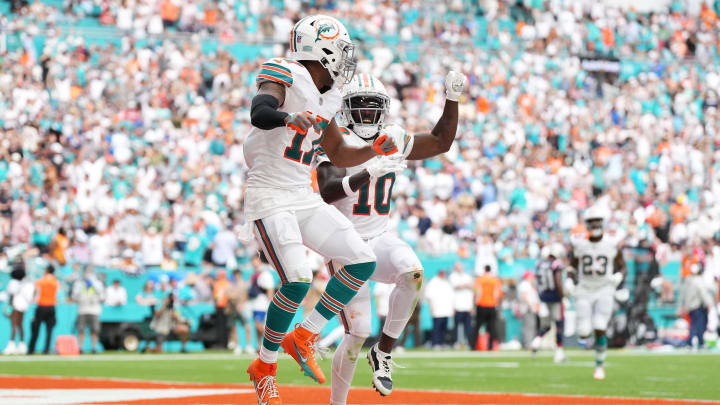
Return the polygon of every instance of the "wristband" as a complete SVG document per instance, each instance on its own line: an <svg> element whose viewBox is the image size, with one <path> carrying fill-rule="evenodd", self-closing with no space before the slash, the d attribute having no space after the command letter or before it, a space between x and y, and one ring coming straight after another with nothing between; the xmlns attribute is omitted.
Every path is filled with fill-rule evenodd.
<svg viewBox="0 0 720 405"><path fill-rule="evenodd" d="M349 182L350 180L350 176L345 176L342 180L342 186L346 196L350 196L354 194L354 192L351 188Z"/></svg>

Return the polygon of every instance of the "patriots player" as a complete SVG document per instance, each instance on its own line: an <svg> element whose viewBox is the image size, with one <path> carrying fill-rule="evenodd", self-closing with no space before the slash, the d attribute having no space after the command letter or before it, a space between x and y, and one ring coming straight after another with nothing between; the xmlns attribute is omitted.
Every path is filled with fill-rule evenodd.
<svg viewBox="0 0 720 405"><path fill-rule="evenodd" d="M390 296L390 305L379 342L369 350L367 357L373 373L372 383L381 395L389 395L393 389L391 351L416 306L423 281L423 267L410 245L388 232L388 221L391 203L391 194L396 172L406 167L394 155L388 158L376 158L356 167L340 168L329 159L321 145L316 153L318 182L320 193L325 201L334 205L351 221L364 240L368 241L377 258L377 268L371 279L377 282L395 284ZM343 90L342 114L347 127L341 130L346 133L347 142L359 146L373 143L380 137L398 134L404 141L398 145L400 158L412 160L426 159L446 152L453 142L457 131L458 115L458 98L465 88L466 80L465 75L452 71L445 78L446 100L443 113L431 132L410 136L398 125L386 123L390 105L390 99L382 83L377 78L367 74L358 74ZM360 351L371 330L371 306L369 286L365 285L340 314L346 333L333 358L331 385L331 405L345 405ZM331 259L327 264L331 274L343 271L343 264Z"/></svg>
<svg viewBox="0 0 720 405"><path fill-rule="evenodd" d="M551 323L554 322L556 327L556 348L554 358L555 364L567 361L563 349L564 315L563 299L564 295L562 277L564 265L562 259L565 255L564 247L559 242L543 247L541 252L542 260L538 263L536 276L541 304L538 316L539 320L537 336L533 339L531 346L534 356L540 347L542 337L551 329Z"/></svg>
<svg viewBox="0 0 720 405"><path fill-rule="evenodd" d="M326 378L314 359L314 342L327 321L340 312L375 270L375 254L352 226L351 222L333 207L325 203L311 188L311 164L315 146L320 145L330 160L339 167L356 166L376 156L395 153L398 148L389 135L378 137L370 144L352 146L344 142L334 118L340 109L341 97L339 86L351 80L355 69L354 46L346 29L337 19L322 15L314 15L301 19L291 30L289 59L271 59L261 65L256 81L258 89L251 106L251 122L253 126L244 145L244 156L249 167L245 205L245 216L265 254L279 275L282 283L268 308L264 335L258 358L250 364L247 371L255 387L258 403L265 405L281 405L281 401L276 382L277 355L280 346L299 363L303 372L320 384ZM306 261L306 247L334 260L342 267L329 282L318 304L300 325L286 335L289 326L312 281L311 267Z"/></svg>
<svg viewBox="0 0 720 405"><path fill-rule="evenodd" d="M586 210L583 217L588 233L588 238L577 238L572 241L571 266L568 271L569 278L566 282L566 290L574 295L577 318L578 335L582 338L588 338L594 329L596 358L596 366L593 377L597 380L605 379L604 364L608 340L605 332L612 314L616 290L623 281L626 271L626 265L622 253L623 235L608 235L603 231L609 215L606 210L596 205Z"/></svg>

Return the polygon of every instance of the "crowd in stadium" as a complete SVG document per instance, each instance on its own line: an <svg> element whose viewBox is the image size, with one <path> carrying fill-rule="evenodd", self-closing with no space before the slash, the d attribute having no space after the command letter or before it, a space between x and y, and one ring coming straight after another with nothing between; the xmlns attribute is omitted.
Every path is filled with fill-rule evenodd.
<svg viewBox="0 0 720 405"><path fill-rule="evenodd" d="M33 246L57 264L76 263L115 267L136 274L151 266L171 271L179 267L201 268L204 262L235 269L235 260L253 255L255 242L240 243L244 177L243 140L249 129L249 110L258 60L236 61L228 51L204 52L200 38L179 33L216 34L221 41L273 41L280 56L293 24L309 5L350 23L363 51L359 69L382 78L392 98L392 118L413 133L430 129L443 108L442 79L450 67L466 73L471 92L461 101L461 121L456 143L443 157L410 165L394 186L393 226L420 251L432 255L476 256L477 263L495 263L521 257L538 257L542 246L584 231L578 214L598 200L612 210L611 227L627 233L627 246L653 245L658 261L704 262L707 270L720 271L720 175L718 93L720 86L718 19L720 1L673 2L670 10L651 14L607 8L602 2L561 0L453 2L301 1L297 0L236 2L127 0L120 2L71 2L69 11L36 2L18 10L17 17L0 16L0 39L18 34L23 46L0 54L0 257L20 246ZM121 47L88 45L82 35L64 35L60 22L88 16L125 33ZM580 64L583 57L619 61L619 70L596 75ZM390 36L398 42L394 48L384 44ZM41 53L34 43L42 36Z"/></svg>

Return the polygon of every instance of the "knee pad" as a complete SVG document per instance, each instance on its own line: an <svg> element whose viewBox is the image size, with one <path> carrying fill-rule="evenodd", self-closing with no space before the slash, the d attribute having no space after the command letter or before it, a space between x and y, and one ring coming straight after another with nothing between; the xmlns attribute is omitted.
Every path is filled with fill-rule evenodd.
<svg viewBox="0 0 720 405"><path fill-rule="evenodd" d="M343 337L343 341L341 343L342 349L348 357L351 362L356 362L359 355L362 349L364 343L369 336L360 336L347 334Z"/></svg>
<svg viewBox="0 0 720 405"><path fill-rule="evenodd" d="M397 278L396 282L396 286L403 287L408 287L417 290L418 292L421 290L424 278L424 272L423 268L418 268L411 271L400 274Z"/></svg>

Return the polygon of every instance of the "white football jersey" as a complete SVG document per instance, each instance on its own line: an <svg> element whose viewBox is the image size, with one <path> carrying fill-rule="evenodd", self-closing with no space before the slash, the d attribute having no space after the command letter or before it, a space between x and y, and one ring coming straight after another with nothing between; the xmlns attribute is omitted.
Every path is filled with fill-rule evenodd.
<svg viewBox="0 0 720 405"><path fill-rule="evenodd" d="M253 126L244 144L244 156L249 168L247 184L249 188L277 188L285 190L295 188L311 186L311 164L313 159L314 147L320 143L322 136L311 128L305 135L293 132L286 127L280 127L270 130L263 130ZM271 59L261 65L256 82L259 86L263 82L270 81L284 85L286 89L285 101L278 111L290 113L309 111L321 117L326 126L334 118L341 106L341 95L339 90L335 87L323 94L319 92L306 68L297 62L284 59Z"/></svg>
<svg viewBox="0 0 720 405"><path fill-rule="evenodd" d="M578 259L578 287L585 289L596 289L613 285L611 277L615 270L614 263L622 238L616 235L609 235L605 233L600 241L593 242L584 237L578 238L572 240L573 256Z"/></svg>
<svg viewBox="0 0 720 405"><path fill-rule="evenodd" d="M379 235L386 231L388 224L391 205L391 195L396 176L395 173L389 173L379 178L373 179L353 194L337 201L332 204L344 215L350 219L358 233L365 239L369 239ZM341 127L340 131L346 143L353 146L365 146L366 142L346 128ZM408 136L403 146L398 145L403 157L407 157L413 147L414 141L413 136ZM377 157L360 165L346 169L346 175L351 176L363 170L371 164ZM331 161L320 147L316 147L315 165Z"/></svg>

